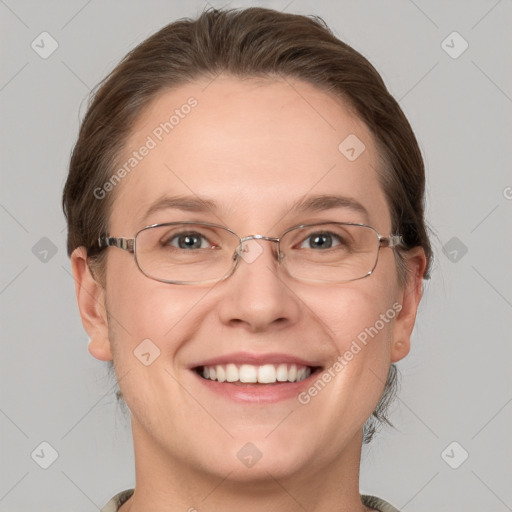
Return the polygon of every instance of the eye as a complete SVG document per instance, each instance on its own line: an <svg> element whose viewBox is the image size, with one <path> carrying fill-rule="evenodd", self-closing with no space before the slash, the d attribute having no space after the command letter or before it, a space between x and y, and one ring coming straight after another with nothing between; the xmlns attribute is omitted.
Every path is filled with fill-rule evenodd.
<svg viewBox="0 0 512 512"><path fill-rule="evenodd" d="M343 240L337 235L333 233L329 232L319 232L310 234L300 245L300 248L315 249L328 249L334 246L338 245L343 244Z"/></svg>
<svg viewBox="0 0 512 512"><path fill-rule="evenodd" d="M208 240L205 236L197 232L183 232L178 234L175 234L162 241L162 245L165 245L175 247L186 250L193 249L202 249L212 247Z"/></svg>

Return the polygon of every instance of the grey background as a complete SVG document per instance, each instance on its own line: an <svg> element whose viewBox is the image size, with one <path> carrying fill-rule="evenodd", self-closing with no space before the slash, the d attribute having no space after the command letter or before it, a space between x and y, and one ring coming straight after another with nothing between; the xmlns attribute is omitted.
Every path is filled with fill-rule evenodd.
<svg viewBox="0 0 512 512"><path fill-rule="evenodd" d="M512 75L510 66L512 7L511 0L450 1L336 1L277 0L264 2L230 2L231 7L259 5L297 13L322 15L338 36L369 58L380 72L412 124L424 154L428 176L427 210L436 256L433 277L426 287L416 326L411 354L400 364L402 387L391 417L397 429L386 429L363 453L361 490L383 497L405 512L512 511L512 450L511 321L512 315L511 246L512 177L511 173ZM0 102L2 174L0 197L1 241L0 292L1 314L0 403L0 511L97 511L113 494L134 484L133 455L128 421L117 404L105 364L95 360L87 352L87 338L79 318L65 245L66 229L59 202L71 151L90 88L106 75L128 50L165 24L182 16L196 16L207 2L147 1L30 1L0 0L1 38ZM30 45L45 30L58 42L58 50L43 60ZM456 59L447 54L461 49L461 39L445 38L456 30L470 46ZM39 466L52 455L44 440L54 448L59 456L47 470ZM228 4L210 0L209 4L218 7ZM455 470L463 459L465 449L469 458Z"/></svg>

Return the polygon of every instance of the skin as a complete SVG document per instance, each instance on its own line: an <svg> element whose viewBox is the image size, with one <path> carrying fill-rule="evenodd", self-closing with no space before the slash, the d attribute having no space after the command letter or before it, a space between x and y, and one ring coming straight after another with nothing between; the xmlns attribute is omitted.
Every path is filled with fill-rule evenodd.
<svg viewBox="0 0 512 512"><path fill-rule="evenodd" d="M82 322L90 337L89 352L102 361L114 360L120 387L131 411L136 465L136 489L133 497L120 509L124 512L196 510L201 511L363 511L358 487L363 425L380 399L390 364L406 357L422 289L422 277L426 262L422 248L415 248L406 255L409 277L406 288L399 287L393 250L381 248L376 269L369 277L343 284L323 285L295 281L278 267L269 242L260 242L264 252L252 263L242 262L231 277L214 285L174 286L149 279L140 272L130 252L108 248L105 289L95 281L86 263L84 247L76 249L71 258ZM182 220L207 221L226 225L242 236L256 233L277 237L286 229L304 222L327 221L364 222L387 237L392 226L389 208L378 178L378 160L373 137L366 126L336 98L302 81L239 79L223 75L214 80L185 85L159 95L134 127L122 161L143 144L150 132L193 95L199 104L118 186L110 220L110 235L132 237L144 225ZM189 368L192 363L233 352L292 354L329 368L365 327L372 326L395 302L402 306L400 313L381 330L317 396L304 406L294 398L271 404L237 403L209 391ZM355 199L368 210L368 218L345 207L305 214L291 211L291 205L306 195L334 193ZM141 220L146 209L163 195L197 195L219 203L215 214L166 209ZM364 142L366 149L353 163L337 150L339 143L352 133ZM141 341L149 337L162 353L151 365L145 366L132 354ZM236 453L249 441L261 451L263 457L250 469L240 462Z"/></svg>

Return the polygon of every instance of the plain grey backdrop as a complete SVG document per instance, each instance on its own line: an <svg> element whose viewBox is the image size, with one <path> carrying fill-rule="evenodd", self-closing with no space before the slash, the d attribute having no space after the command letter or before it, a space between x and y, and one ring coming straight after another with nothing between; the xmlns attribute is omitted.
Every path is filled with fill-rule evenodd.
<svg viewBox="0 0 512 512"><path fill-rule="evenodd" d="M512 510L512 462L511 281L512 143L511 0L448 1L406 0L380 1L367 0L315 1L297 0L210 2L92 0L52 1L0 0L1 40L0 101L2 176L0 195L1 245L0 288L1 320L0 395L0 512L53 511L97 511L115 493L134 484L134 464L129 422L114 398L114 384L108 377L106 364L93 359L87 351L88 338L80 322L65 244L66 228L60 204L70 154L91 88L110 71L126 52L165 24L184 16L196 17L206 6L266 6L295 13L320 15L342 40L353 46L375 65L411 122L423 152L427 171L427 213L436 256L432 279L426 285L409 356L399 364L403 383L391 417L397 429L386 429L362 452L361 491L381 496L405 512L503 512Z"/></svg>

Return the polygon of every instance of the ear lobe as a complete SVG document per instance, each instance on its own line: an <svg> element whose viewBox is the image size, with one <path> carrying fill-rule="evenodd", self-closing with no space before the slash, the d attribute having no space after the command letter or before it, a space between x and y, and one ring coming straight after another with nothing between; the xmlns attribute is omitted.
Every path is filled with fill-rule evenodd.
<svg viewBox="0 0 512 512"><path fill-rule="evenodd" d="M88 349L92 356L100 360L107 361L112 360L112 356L109 337L108 336L108 323L105 305L105 290L96 280L92 274L87 262L87 252L85 247L79 247L72 252L71 261L72 270L75 282L75 290L79 309L83 325L90 338Z"/></svg>
<svg viewBox="0 0 512 512"><path fill-rule="evenodd" d="M395 320L393 328L393 344L391 350L391 362L397 362L406 356L410 350L410 339L414 326L417 312L423 291L423 277L427 262L425 253L422 247L415 247L405 254L405 261L407 268L407 282L403 289L401 289L398 302L402 306Z"/></svg>

